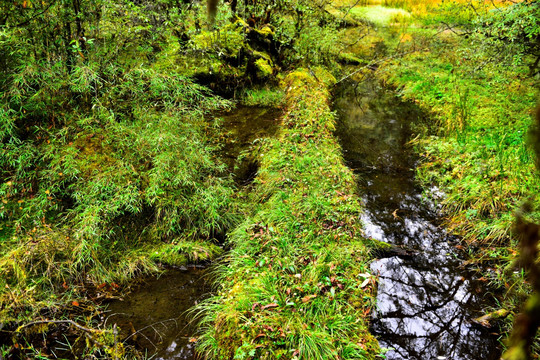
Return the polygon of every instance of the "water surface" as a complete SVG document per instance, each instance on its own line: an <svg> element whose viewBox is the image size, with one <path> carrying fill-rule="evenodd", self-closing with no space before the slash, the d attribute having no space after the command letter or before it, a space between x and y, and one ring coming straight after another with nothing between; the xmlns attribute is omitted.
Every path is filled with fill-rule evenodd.
<svg viewBox="0 0 540 360"><path fill-rule="evenodd" d="M438 225L440 219L435 205L426 200L414 179L414 170L417 159L408 143L412 135L411 127L428 120L413 104L400 101L393 92L383 89L374 81L366 81L361 84L351 82L343 86L337 93L335 107L340 118L337 131L347 163L359 176L358 183L365 209L362 219L366 236L410 249L408 256L382 258L373 262L370 267L379 277L377 300L377 309L373 316L372 330L379 340L382 347L391 349L386 355L388 359L427 360L432 359L445 360L494 360L500 358L500 349L497 342L497 337L488 330L471 323L471 319L480 316L491 299L482 297L487 290L472 275L459 267L461 263L454 249L457 239L450 236Z"/></svg>
<svg viewBox="0 0 540 360"><path fill-rule="evenodd" d="M107 325L116 323L120 330L120 336L127 343L135 346L145 352L154 359L197 359L194 349L196 328L196 324L188 311L191 307L205 298L210 290L204 278L206 269L197 267L190 267L181 269L170 269L158 277L150 277L133 289L124 299L111 302L107 308Z"/></svg>
<svg viewBox="0 0 540 360"><path fill-rule="evenodd" d="M220 155L232 173L238 185L247 185L253 181L256 175L258 169L258 165L254 158L253 153L257 148L260 139L274 136L278 132L282 111L282 109L274 108L251 106L239 106L231 111L218 114L219 117L223 119L223 127L225 131L225 136L222 149Z"/></svg>

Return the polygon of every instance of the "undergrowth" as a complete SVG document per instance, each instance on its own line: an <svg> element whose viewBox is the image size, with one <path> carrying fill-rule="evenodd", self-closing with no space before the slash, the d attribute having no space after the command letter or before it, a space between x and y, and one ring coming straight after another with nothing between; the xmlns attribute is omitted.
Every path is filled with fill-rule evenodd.
<svg viewBox="0 0 540 360"><path fill-rule="evenodd" d="M217 158L211 136L219 130L203 116L211 111L230 107L230 102L213 95L206 89L184 76L172 73L165 75L148 68L122 69L112 66L104 70L80 64L73 72L63 73L61 68L52 69L46 64L36 63L13 75L11 88L2 94L0 166L0 185L2 242L0 249L0 323L5 330L13 331L13 324L22 324L40 317L45 309L58 309L46 312L54 319L64 314L63 309L72 302L83 303L96 287L113 286L116 291L129 280L146 273L159 271L159 264L179 265L212 259L222 252L214 239L223 237L226 230L235 224L239 213L232 178L223 175L225 167ZM17 350L29 355L29 349L22 350L22 344ZM51 71L59 72L51 79Z"/></svg>

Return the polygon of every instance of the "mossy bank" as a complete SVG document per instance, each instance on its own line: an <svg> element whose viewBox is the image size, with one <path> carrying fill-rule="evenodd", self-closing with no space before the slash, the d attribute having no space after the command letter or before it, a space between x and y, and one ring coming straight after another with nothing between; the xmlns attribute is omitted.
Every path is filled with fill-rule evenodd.
<svg viewBox="0 0 540 360"><path fill-rule="evenodd" d="M369 333L367 320L372 309L375 279L369 272L369 251L361 235L361 226L358 216L361 208L356 196L354 174L344 165L339 145L333 135L335 118L328 105L329 95L327 87L334 79L326 72L317 70L312 76L307 70L298 70L287 76L283 84L287 88L286 111L280 135L266 142L260 156L260 168L255 182L257 189L254 200L258 204L255 210L230 236L232 250L223 264L217 269L219 289L217 295L197 307L203 317L202 328L204 332L199 340L199 349L211 358L260 359L373 359L379 352L377 341Z"/></svg>

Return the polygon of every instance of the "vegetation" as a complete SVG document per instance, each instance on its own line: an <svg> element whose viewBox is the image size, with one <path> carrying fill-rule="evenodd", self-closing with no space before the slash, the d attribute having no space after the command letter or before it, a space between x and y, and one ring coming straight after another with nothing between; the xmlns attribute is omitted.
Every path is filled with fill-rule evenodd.
<svg viewBox="0 0 540 360"><path fill-rule="evenodd" d="M503 291L499 294L499 306L510 310L516 315L531 289L516 266L518 255L518 238L512 233L516 211L530 198L536 204L540 188L535 166L535 157L530 145L528 133L533 123L533 111L538 101L538 87L539 3L534 1L508 2L457 1L450 4L424 1L386 1L385 5L404 9L411 13L409 17L396 17L397 10L387 9L383 12L373 12L372 8L360 8L350 13L364 18L373 24L377 31L366 38L368 42L351 48L359 56L368 57L373 55L373 49L379 49L379 57L373 62L378 65L377 73L381 81L395 88L401 97L415 102L432 115L435 121L429 128L416 128L419 134L414 143L423 160L418 170L418 179L428 188L436 186L446 195L442 201L446 215L446 226L464 239L460 246L469 256L468 264L484 272L482 278ZM536 205L526 214L529 220L537 221L540 215ZM513 315L506 322L507 328L512 324Z"/></svg>
<svg viewBox="0 0 540 360"><path fill-rule="evenodd" d="M339 22L323 9L327 4L307 1L284 3L261 2L221 5L209 23L205 8L196 3L169 1L150 2L77 0L72 2L56 1L17 1L0 4L0 143L0 195L2 203L0 210L0 325L4 356L56 357L40 339L64 332L70 345L62 356L93 356L118 358L127 354L112 329L102 328L95 306L141 274L158 271L160 264L178 265L214 258L223 251L217 245L247 210L228 171L218 157L220 130L219 121L208 120L215 111L230 108L233 103L214 94L210 89L237 96L246 104L281 105L284 92L274 90L283 70L301 65L334 64ZM337 351L314 344L297 349L303 353L317 350L327 355L336 351L354 354L367 352L361 346L375 346L372 337L353 333L357 328L367 332L364 320L351 325L352 318L370 307L367 289L358 289L354 294L340 293L338 286L355 287L354 278L336 279L342 265L316 252L314 259L323 258L316 278L326 285L311 284L321 292L322 310L342 316L330 325L340 331L327 339ZM341 333L355 337L352 345L340 339ZM332 153L337 159L340 155L334 143ZM270 82L268 87L257 86L260 82ZM326 94L320 101L326 105Z"/></svg>
<svg viewBox="0 0 540 360"><path fill-rule="evenodd" d="M360 237L359 205L355 195L355 180L353 174L343 163L338 144L332 133L335 119L328 107L328 83L333 81L332 76L318 69L313 77L305 70L297 70L286 77L285 85L288 89L286 100L286 113L279 137L268 140L260 156L260 168L256 180L257 192L252 195L257 206L254 211L229 237L233 249L218 269L219 284L218 295L199 305L194 311L202 313L204 332L200 340L200 348L209 358L262 359L286 358L313 359L341 358L346 359L371 359L378 353L376 340L368 333L366 317L371 311L375 278L369 274L368 251L365 241Z"/></svg>
<svg viewBox="0 0 540 360"><path fill-rule="evenodd" d="M109 2L25 2L6 5L0 37L3 68L1 75L0 187L2 230L0 253L0 325L6 332L34 318L63 318L66 305L75 303L85 307L93 306L96 289L109 288L112 292L134 276L157 270L159 262L174 265L211 258L222 252L213 241L234 224L239 214L232 179L223 175L224 167L217 159L211 137L216 125L203 118L208 112L230 107L231 102L218 97L181 72L161 72L152 59L151 45L157 43L150 30L161 29L159 20L149 21L155 13L137 7L131 8L125 24L115 23L118 13L129 9ZM14 332L15 354L22 350L27 356L47 349L35 349L30 333L53 332L66 323L48 326L40 323ZM87 351L102 348L107 341L94 340ZM58 26L57 17L66 22Z"/></svg>
<svg viewBox="0 0 540 360"><path fill-rule="evenodd" d="M231 249L217 268L218 293L192 311L202 319L203 334L197 344L209 358L372 359L380 353L377 342L367 331L376 280L369 273L369 244L361 237L354 177L344 165L333 133L334 115L328 110L329 92L338 74L342 79L372 70L401 97L416 102L434 117L430 129L417 128L416 147L423 159L418 175L425 187L436 185L447 195L443 201L449 229L463 237L462 249L470 255L468 264L486 270L483 278L502 289L499 306L515 313L531 289L515 266L519 245L512 231L516 211L526 199L540 195L540 184L527 136L538 97L540 46L540 2L493 0L384 0L380 2L340 0L264 0L221 3L210 1L210 15L205 4L190 1L17 0L0 3L0 356L50 358L45 338L65 333L70 346L60 357L81 356L112 358L135 356L117 340L115 330L101 325L98 307L101 300L119 292L138 275L160 271L163 264L177 265L214 259L222 253L223 239ZM214 114L236 103L285 107L286 113L278 137L263 140L257 152L258 175L248 191L240 190L218 154L225 134ZM525 220L539 222L540 212L534 205Z"/></svg>

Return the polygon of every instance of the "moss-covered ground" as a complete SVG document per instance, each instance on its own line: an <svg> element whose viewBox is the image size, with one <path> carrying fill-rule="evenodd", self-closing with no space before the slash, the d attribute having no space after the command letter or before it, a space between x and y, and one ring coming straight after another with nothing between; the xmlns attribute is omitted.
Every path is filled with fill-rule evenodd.
<svg viewBox="0 0 540 360"><path fill-rule="evenodd" d="M369 333L367 320L372 309L375 279L370 273L368 263L370 258L368 248L361 236L361 225L358 219L360 205L356 196L354 175L344 164L338 143L333 135L335 118L328 105L329 97L328 87L334 79L323 71L316 71L313 76L306 70L299 70L288 75L284 82L286 89L286 111L280 135L266 142L260 156L260 168L255 182L257 191L253 194L256 205L252 214L230 234L231 252L217 270L219 288L217 295L200 305L197 309L203 317L202 328L204 332L199 341L199 349L211 358L262 359L373 359L379 352L377 342Z"/></svg>

